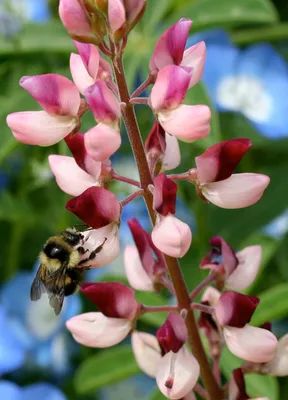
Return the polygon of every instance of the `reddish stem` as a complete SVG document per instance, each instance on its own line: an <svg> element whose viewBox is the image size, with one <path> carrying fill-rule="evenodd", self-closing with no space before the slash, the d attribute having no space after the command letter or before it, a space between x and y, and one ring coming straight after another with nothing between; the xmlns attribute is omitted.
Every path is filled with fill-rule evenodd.
<svg viewBox="0 0 288 400"><path fill-rule="evenodd" d="M193 301L198 294L200 292L211 282L215 279L216 275L213 271L208 277L207 277L191 292L190 296L190 300Z"/></svg>
<svg viewBox="0 0 288 400"><path fill-rule="evenodd" d="M203 399L205 399L209 400L209 397L207 392L200 384L196 384L194 387L194 391L198 393Z"/></svg>
<svg viewBox="0 0 288 400"><path fill-rule="evenodd" d="M179 308L187 310L187 316L185 320L188 332L188 339L193 353L199 363L203 382L206 387L211 399L216 400L223 400L222 391L216 381L211 369L201 341L194 313L190 306L190 299L182 271L177 259L173 258L169 256L165 256L166 263L173 283L178 302ZM152 179L146 157L143 144L132 104L129 103L130 98L126 82L124 70L121 56L115 60L114 71L119 90L121 101L127 104L126 108L122 108L122 115L125 123L128 136L139 173L141 186L144 190L144 197L151 220L154 226L156 218L153 208L153 198L152 194L148 189L148 185L152 183Z"/></svg>
<svg viewBox="0 0 288 400"><path fill-rule="evenodd" d="M214 309L215 311L214 307L213 307L206 305L197 303L193 303L190 305L191 309L196 309L201 311L212 315L213 313L214 315Z"/></svg>
<svg viewBox="0 0 288 400"><path fill-rule="evenodd" d="M175 290L173 285L171 281L166 277L165 276L161 276L160 281L170 292L173 296L177 295L175 294Z"/></svg>
<svg viewBox="0 0 288 400"><path fill-rule="evenodd" d="M149 85L153 83L153 77L150 75L148 75L148 76L144 82L132 93L131 98L133 98L139 96Z"/></svg>
<svg viewBox="0 0 288 400"><path fill-rule="evenodd" d="M178 311L178 307L176 306L148 306L142 305L142 313L146 313L161 312L176 312Z"/></svg>
<svg viewBox="0 0 288 400"><path fill-rule="evenodd" d="M166 176L172 180L187 180L189 176L188 172L184 172L186 173L174 174L170 174Z"/></svg>
<svg viewBox="0 0 288 400"><path fill-rule="evenodd" d="M136 198L143 195L144 194L144 190L139 190L135 192L126 197L124 200L120 201L121 206L123 207L130 203L132 201Z"/></svg>
<svg viewBox="0 0 288 400"><path fill-rule="evenodd" d="M213 359L213 370L215 378L220 386L221 383L221 378L220 365L220 361L219 356L214 356Z"/></svg>
<svg viewBox="0 0 288 400"><path fill-rule="evenodd" d="M143 98L141 97L134 97L130 99L130 103L133 104L143 104L147 105L148 103L148 98L144 97Z"/></svg>
<svg viewBox="0 0 288 400"><path fill-rule="evenodd" d="M121 181L137 187L140 187L140 183L139 182L124 176L120 175L114 171L113 170L112 178L115 180Z"/></svg>

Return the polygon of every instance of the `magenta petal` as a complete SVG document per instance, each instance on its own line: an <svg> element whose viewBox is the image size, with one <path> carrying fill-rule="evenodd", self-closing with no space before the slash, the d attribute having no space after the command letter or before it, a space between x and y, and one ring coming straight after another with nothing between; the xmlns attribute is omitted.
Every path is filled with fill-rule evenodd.
<svg viewBox="0 0 288 400"><path fill-rule="evenodd" d="M227 277L235 270L238 264L238 260L233 250L223 238L219 236L214 236L210 241L211 245L218 248L222 256L222 261L225 271Z"/></svg>
<svg viewBox="0 0 288 400"><path fill-rule="evenodd" d="M102 161L104 162L107 159L118 150L121 144L121 136L119 131L115 129L110 125L103 123L99 123L98 125L92 128L86 132L84 140L86 150L89 156L94 160L99 162Z"/></svg>
<svg viewBox="0 0 288 400"><path fill-rule="evenodd" d="M206 48L205 43L206 42L202 41L198 43L197 43L193 46L190 47L184 51L183 59L180 66L184 66L193 68L192 77L189 86L189 88L193 87L195 84L199 82L203 74L204 69L204 65L206 57Z"/></svg>
<svg viewBox="0 0 288 400"><path fill-rule="evenodd" d="M123 2L123 0L109 0L108 5L108 16L109 26L112 33L113 34L114 34L118 31L124 26L126 19L125 10Z"/></svg>
<svg viewBox="0 0 288 400"><path fill-rule="evenodd" d="M73 213L84 222L95 229L105 226L114 221L117 222L120 217L121 210L119 202L115 194L110 191L100 187L90 187L80 195L69 200L66 205L66 208Z"/></svg>
<svg viewBox="0 0 288 400"><path fill-rule="evenodd" d="M159 71L156 81L152 89L150 99L151 106L154 111L158 111L174 109L183 102L190 82L191 76L191 72L188 72L183 68L173 65L169 65Z"/></svg>
<svg viewBox="0 0 288 400"><path fill-rule="evenodd" d="M192 21L188 19L182 18L175 24L166 30L157 41L150 64L150 69L155 67L159 70L163 68L168 65L172 64L179 65L182 60L185 47Z"/></svg>
<svg viewBox="0 0 288 400"><path fill-rule="evenodd" d="M176 208L176 199L177 191L178 187L176 183L170 179L163 173L157 175L153 180L154 185L153 202L153 206L154 210L161 214L161 215L166 216L169 214L175 214Z"/></svg>
<svg viewBox="0 0 288 400"><path fill-rule="evenodd" d="M67 78L63 76L55 74L44 74L46 75L26 76L22 77L19 83L41 106L45 111L52 114L76 116L80 105L80 95L75 85Z"/></svg>
<svg viewBox="0 0 288 400"><path fill-rule="evenodd" d="M74 43L83 62L87 70L87 71L93 80L95 81L97 76L98 72L100 57L97 47L91 44L74 41Z"/></svg>
<svg viewBox="0 0 288 400"><path fill-rule="evenodd" d="M63 24L70 34L73 34L79 36L86 35L84 36L89 36L92 32L89 20L83 9L81 5L82 0L60 0L59 9L59 15L61 20Z"/></svg>
<svg viewBox="0 0 288 400"><path fill-rule="evenodd" d="M167 353L170 351L177 353L181 348L188 338L188 334L186 326L184 320L178 314L174 313L169 313L169 314L165 322L156 332L156 336L163 350Z"/></svg>
<svg viewBox="0 0 288 400"><path fill-rule="evenodd" d="M85 90L85 96L87 100L93 114L95 118L98 122L102 122L106 124L110 124L119 119L121 114L120 104L111 90L107 87L106 83L100 80L97 80L94 85L91 86Z"/></svg>
<svg viewBox="0 0 288 400"><path fill-rule="evenodd" d="M217 304L215 308L216 312L216 316L219 323L223 326L225 325L228 326L240 328L244 327L250 321L253 314L260 301L257 297L253 296L249 296L235 292L231 291L224 291L221 295Z"/></svg>
<svg viewBox="0 0 288 400"><path fill-rule="evenodd" d="M164 155L166 147L165 132L161 125L156 120L145 142L145 149L148 154L151 154L151 158L158 158Z"/></svg>
<svg viewBox="0 0 288 400"><path fill-rule="evenodd" d="M200 184L219 181L226 179L230 177L246 153L252 145L252 142L248 139L233 139L227 141L221 142L208 148L203 154L195 158L197 169L197 176Z"/></svg>
<svg viewBox="0 0 288 400"><path fill-rule="evenodd" d="M134 291L130 288L121 283L117 282L99 282L95 283L86 283L82 284L80 289L82 293L86 295L97 307L105 316L115 318L123 318L133 320L138 309L138 304L135 298Z"/></svg>

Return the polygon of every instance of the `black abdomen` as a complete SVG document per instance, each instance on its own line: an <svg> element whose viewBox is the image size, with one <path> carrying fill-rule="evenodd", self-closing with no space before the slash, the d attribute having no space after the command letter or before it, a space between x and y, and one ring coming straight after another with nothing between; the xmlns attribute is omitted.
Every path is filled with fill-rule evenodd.
<svg viewBox="0 0 288 400"><path fill-rule="evenodd" d="M63 263L68 261L70 253L62 246L54 243L48 243L44 246L43 251L47 256L48 257L52 259L57 259Z"/></svg>
<svg viewBox="0 0 288 400"><path fill-rule="evenodd" d="M65 279L64 296L68 296L72 294L77 290L79 285L83 279L83 276L84 272L82 269L78 268L74 268L66 271Z"/></svg>

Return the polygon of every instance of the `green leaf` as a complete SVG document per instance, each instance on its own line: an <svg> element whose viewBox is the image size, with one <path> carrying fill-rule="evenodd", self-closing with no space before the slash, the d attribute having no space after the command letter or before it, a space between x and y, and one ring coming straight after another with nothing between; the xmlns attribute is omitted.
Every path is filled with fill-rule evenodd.
<svg viewBox="0 0 288 400"><path fill-rule="evenodd" d="M80 394L85 394L98 389L102 387L125 379L139 373L139 369L137 365L132 351L130 346L122 346L109 349L106 349L90 357L84 361L76 371L74 378L74 383L76 391Z"/></svg>
<svg viewBox="0 0 288 400"><path fill-rule="evenodd" d="M270 376L266 376L253 374L248 374L250 375L245 375L245 379L247 392L250 396L257 397L263 396L267 397L271 400L278 400L279 388L278 383L276 378ZM238 368L242 365L243 361L238 358L229 352L228 348L224 348L221 357L221 369L228 380L230 379L232 374L233 369Z"/></svg>
<svg viewBox="0 0 288 400"><path fill-rule="evenodd" d="M266 291L258 295L260 299L260 303L252 319L251 323L257 326L269 321L282 318L288 314L288 304L287 300L288 288L288 283L283 283L277 285Z"/></svg>
<svg viewBox="0 0 288 400"><path fill-rule="evenodd" d="M193 28L200 30L213 26L220 26L231 27L246 24L253 24L274 23L278 21L278 17L276 9L272 2L269 0L217 0L196 0L181 8L178 13L173 15L173 22L184 16L193 19Z"/></svg>

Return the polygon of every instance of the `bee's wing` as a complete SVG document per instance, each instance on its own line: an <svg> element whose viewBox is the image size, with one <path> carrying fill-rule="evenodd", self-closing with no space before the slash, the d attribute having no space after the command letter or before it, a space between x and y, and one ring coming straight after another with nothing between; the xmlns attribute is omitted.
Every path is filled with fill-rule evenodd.
<svg viewBox="0 0 288 400"><path fill-rule="evenodd" d="M54 309L55 314L58 315L60 314L62 308L65 295L65 277L67 268L66 264L63 264L62 266L47 279L45 283L46 289L48 293L49 301L50 306Z"/></svg>
<svg viewBox="0 0 288 400"><path fill-rule="evenodd" d="M42 265L41 264L32 283L30 293L30 298L32 301L36 301L40 299L41 295L47 291L43 283L42 278L45 270L44 269Z"/></svg>

